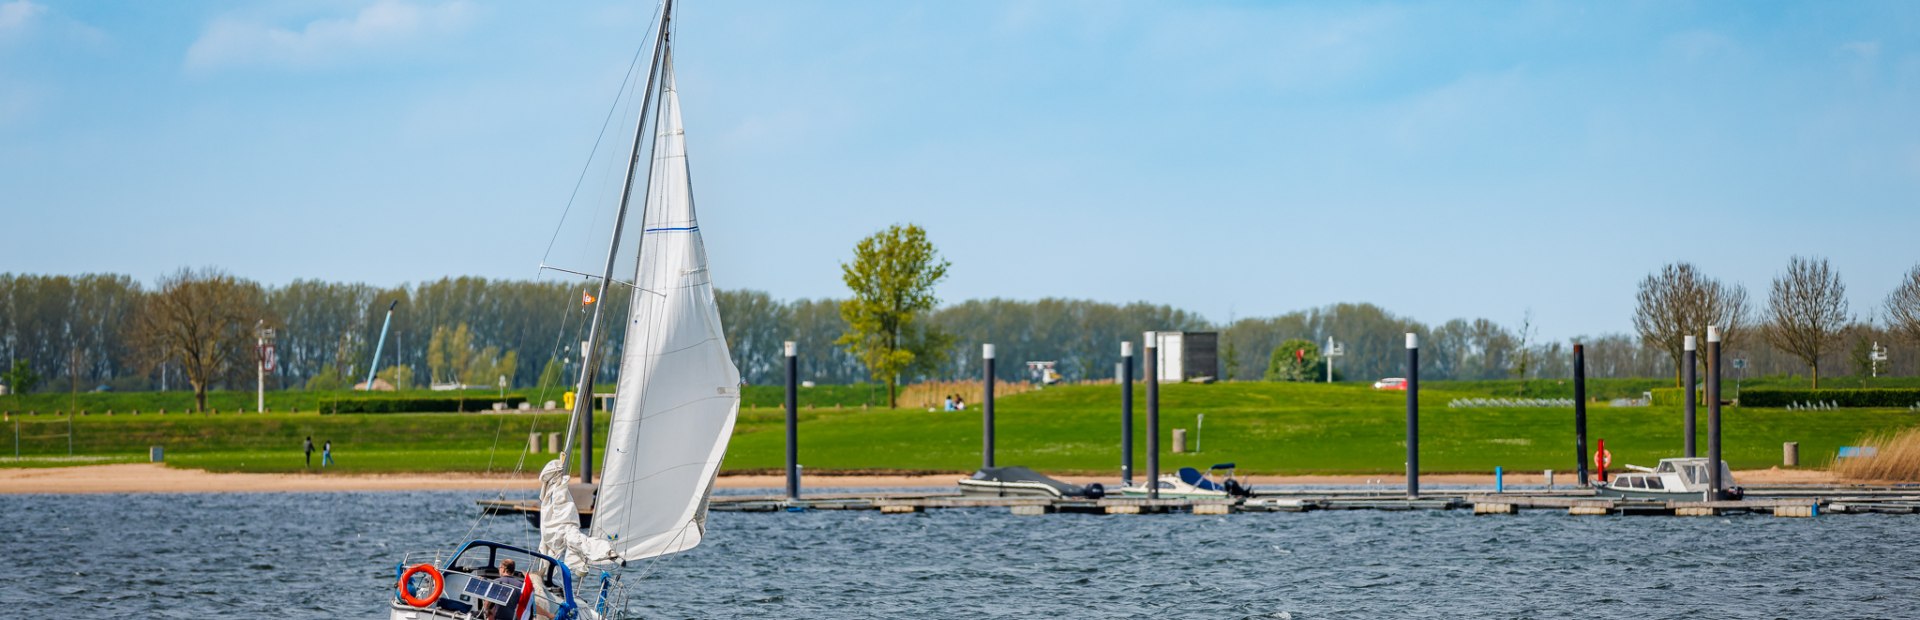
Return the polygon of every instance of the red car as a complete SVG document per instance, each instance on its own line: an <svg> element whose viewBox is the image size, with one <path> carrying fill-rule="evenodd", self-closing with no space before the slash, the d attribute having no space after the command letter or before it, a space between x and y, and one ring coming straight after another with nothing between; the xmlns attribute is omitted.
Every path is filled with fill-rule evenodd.
<svg viewBox="0 0 1920 620"><path fill-rule="evenodd" d="M1407 380L1404 378L1386 378L1373 383L1374 389L1395 390L1407 390Z"/></svg>

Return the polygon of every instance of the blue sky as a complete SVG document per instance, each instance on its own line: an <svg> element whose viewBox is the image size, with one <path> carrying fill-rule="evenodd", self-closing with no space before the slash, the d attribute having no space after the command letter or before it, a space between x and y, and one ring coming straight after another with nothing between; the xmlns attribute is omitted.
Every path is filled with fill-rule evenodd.
<svg viewBox="0 0 1920 620"><path fill-rule="evenodd" d="M717 285L793 298L842 295L838 266L857 239L898 221L921 224L954 265L943 299L1068 297L1175 304L1213 318L1264 316L1341 301L1370 302L1427 322L1482 316L1513 325L1529 309L1546 338L1627 330L1636 281L1668 262L1686 259L1764 299L1769 280L1796 254L1829 257L1848 282L1854 312L1865 318L1920 255L1920 3L1490 3L764 2L687 0L679 17L678 71L697 197ZM0 3L0 272L122 272L146 280L183 265L217 265L267 283L301 278L395 284L454 275L531 279L558 230L549 263L589 272L600 258L615 184L606 180L632 113L619 112L596 159L588 156L657 6L651 3L356 2ZM564 225L561 217L584 166L586 180Z"/></svg>

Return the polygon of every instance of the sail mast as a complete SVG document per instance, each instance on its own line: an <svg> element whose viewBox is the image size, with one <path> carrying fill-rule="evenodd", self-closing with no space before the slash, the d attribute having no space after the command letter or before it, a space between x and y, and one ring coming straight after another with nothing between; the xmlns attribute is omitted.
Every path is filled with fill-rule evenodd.
<svg viewBox="0 0 1920 620"><path fill-rule="evenodd" d="M645 137L647 110L651 104L665 46L671 17L672 0L665 0L647 83L643 96L622 192L603 273L600 279L585 343L575 402L562 454L567 458L573 458L577 432L586 434L586 441L581 441L580 462L581 483L592 483L592 428L593 386L603 314L607 292L612 281L620 240L633 191L633 182Z"/></svg>

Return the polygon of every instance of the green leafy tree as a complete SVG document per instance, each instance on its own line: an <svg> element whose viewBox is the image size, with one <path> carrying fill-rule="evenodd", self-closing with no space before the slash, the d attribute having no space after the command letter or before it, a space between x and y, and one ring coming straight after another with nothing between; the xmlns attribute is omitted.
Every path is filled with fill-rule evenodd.
<svg viewBox="0 0 1920 620"><path fill-rule="evenodd" d="M1855 377L1862 378L1873 377L1874 363L1871 357L1874 343L1866 335L1857 337L1848 357L1848 361L1853 370Z"/></svg>
<svg viewBox="0 0 1920 620"><path fill-rule="evenodd" d="M330 391L342 389L347 385L337 365L329 363L324 366L306 382L305 389L309 391Z"/></svg>
<svg viewBox="0 0 1920 620"><path fill-rule="evenodd" d="M39 383L40 377L31 367L27 360L16 360L11 370L5 373L0 373L0 381L4 381L9 388L16 396L16 404L18 405L22 395L29 392Z"/></svg>
<svg viewBox="0 0 1920 620"><path fill-rule="evenodd" d="M377 377L388 382L397 391L406 391L414 388L412 367L400 365L386 367L378 373Z"/></svg>
<svg viewBox="0 0 1920 620"><path fill-rule="evenodd" d="M563 363L557 358L550 358L543 370L539 379L539 386L543 388L559 386L563 380Z"/></svg>
<svg viewBox="0 0 1920 620"><path fill-rule="evenodd" d="M471 333L466 323L461 323L451 330L444 326L437 327L431 337L428 353L428 364L431 374L430 381L437 383L459 383L465 379L474 358L471 348Z"/></svg>
<svg viewBox="0 0 1920 620"><path fill-rule="evenodd" d="M1224 334L1226 342L1220 354L1224 359L1223 364L1225 368L1225 381L1231 382L1236 380L1241 364L1234 340L1228 334Z"/></svg>
<svg viewBox="0 0 1920 620"><path fill-rule="evenodd" d="M944 362L957 338L935 327L924 325L921 318L938 304L932 287L946 276L950 263L941 258L921 227L895 225L860 241L855 248L854 261L842 264L844 280L854 296L840 304L840 314L847 323L847 330L836 342L862 361L874 379L888 384L888 407L897 406L897 383L903 374L932 371Z"/></svg>
<svg viewBox="0 0 1920 620"><path fill-rule="evenodd" d="M1290 381L1288 382L1313 381L1321 359L1318 346L1313 341L1295 338L1283 342L1272 352L1264 380L1272 382Z"/></svg>

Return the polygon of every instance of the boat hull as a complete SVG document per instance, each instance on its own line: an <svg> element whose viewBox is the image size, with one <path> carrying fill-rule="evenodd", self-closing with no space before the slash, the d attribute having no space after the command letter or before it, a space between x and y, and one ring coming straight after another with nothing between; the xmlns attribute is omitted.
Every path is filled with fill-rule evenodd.
<svg viewBox="0 0 1920 620"><path fill-rule="evenodd" d="M1162 499L1225 499L1229 497L1225 492L1180 492L1163 490L1157 496ZM1122 491L1121 496L1129 498L1145 498L1149 496L1147 490L1138 490L1128 489Z"/></svg>
<svg viewBox="0 0 1920 620"><path fill-rule="evenodd" d="M964 497L1010 497L1055 498L1064 497L1057 490L1045 484L1033 483L987 481L963 479L958 482Z"/></svg>
<svg viewBox="0 0 1920 620"><path fill-rule="evenodd" d="M1595 486L1595 496L1600 497L1624 499L1674 501L1703 501L1704 492L1695 491L1668 491L1641 489L1618 489L1609 485L1601 484Z"/></svg>
<svg viewBox="0 0 1920 620"><path fill-rule="evenodd" d="M456 619L463 618L467 615L437 608L417 608L395 601L390 606L390 620L423 620Z"/></svg>

